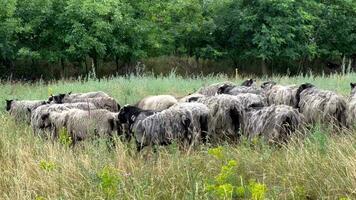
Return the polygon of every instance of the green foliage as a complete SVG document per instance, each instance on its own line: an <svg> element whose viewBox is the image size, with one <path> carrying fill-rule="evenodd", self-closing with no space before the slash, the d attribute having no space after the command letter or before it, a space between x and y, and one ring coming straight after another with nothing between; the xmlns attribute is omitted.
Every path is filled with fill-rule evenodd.
<svg viewBox="0 0 356 200"><path fill-rule="evenodd" d="M70 146L72 143L73 142L72 139L69 134L66 128L61 128L61 130L59 132L59 142L62 144L66 146Z"/></svg>
<svg viewBox="0 0 356 200"><path fill-rule="evenodd" d="M39 162L39 167L43 170L47 172L49 172L53 171L56 167L57 166L54 162L50 161L42 160Z"/></svg>
<svg viewBox="0 0 356 200"><path fill-rule="evenodd" d="M118 192L118 188L121 181L121 179L117 171L113 168L109 166L105 166L97 175L100 181L100 187L104 193L107 199L113 199L116 197L117 197Z"/></svg>

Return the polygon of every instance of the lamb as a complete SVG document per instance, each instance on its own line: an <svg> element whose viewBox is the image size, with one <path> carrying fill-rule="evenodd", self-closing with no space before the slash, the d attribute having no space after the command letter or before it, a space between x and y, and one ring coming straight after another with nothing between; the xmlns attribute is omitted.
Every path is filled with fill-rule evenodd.
<svg viewBox="0 0 356 200"><path fill-rule="evenodd" d="M116 101L116 100L110 97L98 97L96 98L88 98L84 99L80 98L69 99L65 99L65 103L77 103L84 102L93 104L97 109L106 109L112 112L118 112L120 108L120 106Z"/></svg>
<svg viewBox="0 0 356 200"><path fill-rule="evenodd" d="M317 89L314 85L307 83L300 85L297 91L296 96L297 103L299 111L304 115L308 123L316 123L320 122L331 123L341 127L346 125L346 102L343 97L333 92L324 90Z"/></svg>
<svg viewBox="0 0 356 200"><path fill-rule="evenodd" d="M118 113L111 112L104 109L90 110L89 111L76 109L70 109L67 113L67 121L66 123L68 132L72 138L73 146L79 141L81 141L91 137L97 136L101 137L102 136L108 136L111 140L115 131L119 136L121 132L120 124L118 120Z"/></svg>
<svg viewBox="0 0 356 200"><path fill-rule="evenodd" d="M32 110L42 105L48 104L46 103L48 102L41 100L25 100L21 101L15 100L6 100L6 111L7 111L18 121L23 121L29 124L31 119L31 110Z"/></svg>
<svg viewBox="0 0 356 200"><path fill-rule="evenodd" d="M202 103L206 105L210 110L209 119L210 119L209 124L209 137L212 141L224 139L226 137L230 139L236 139L239 137L240 121L239 116L244 109L241 100L234 96L230 95L226 95L222 94L222 95L201 98L197 100L198 103Z"/></svg>
<svg viewBox="0 0 356 200"><path fill-rule="evenodd" d="M51 112L61 112L66 111L73 108L85 110L95 110L96 108L93 104L89 103L85 103L81 102L82 103L64 104L49 104L40 106L32 111L31 118L31 126L35 134L40 133L51 128L51 122L49 117Z"/></svg>
<svg viewBox="0 0 356 200"><path fill-rule="evenodd" d="M349 99L347 103L347 124L349 127L353 127L355 126L356 114L356 83L350 83L351 89L351 91Z"/></svg>
<svg viewBox="0 0 356 200"><path fill-rule="evenodd" d="M192 129L193 131L192 125L193 117L191 112L187 109L171 108L158 112L141 120L136 121L133 126L133 130L135 134L135 137L137 145L137 150L139 151L146 146L162 145L166 145L171 144L172 140L177 140L181 144L186 144L194 138L196 138L193 134Z"/></svg>
<svg viewBox="0 0 356 200"><path fill-rule="evenodd" d="M262 88L267 99L268 106L273 104L278 105L288 105L296 108L297 104L296 93L298 89L298 85L291 85L285 86L279 85L272 81L262 83L261 88Z"/></svg>
<svg viewBox="0 0 356 200"><path fill-rule="evenodd" d="M161 111L166 109L177 103L178 103L177 99L174 97L170 95L159 95L155 96L149 96L144 98L137 103L136 106L144 110L148 110Z"/></svg>
<svg viewBox="0 0 356 200"><path fill-rule="evenodd" d="M272 143L279 143L286 142L290 137L290 135L301 129L303 124L303 116L299 113L297 109L291 107L286 105L274 105L266 107L255 107L252 105L249 109L245 110L240 117L242 119L241 122L243 133L250 140L258 136L261 136L269 142Z"/></svg>
<svg viewBox="0 0 356 200"><path fill-rule="evenodd" d="M110 97L109 95L101 91L96 92L80 93L71 94L73 93L71 92L67 94L60 94L53 96L49 97L48 102L50 103L52 102L58 104L65 103L69 103L74 99L80 99L99 98L106 98Z"/></svg>
<svg viewBox="0 0 356 200"><path fill-rule="evenodd" d="M212 96L216 95L220 87L227 86L225 87L230 86L232 87L237 85L231 82L223 82L221 83L217 83L210 85L209 86L200 88L196 93L201 94L207 96Z"/></svg>

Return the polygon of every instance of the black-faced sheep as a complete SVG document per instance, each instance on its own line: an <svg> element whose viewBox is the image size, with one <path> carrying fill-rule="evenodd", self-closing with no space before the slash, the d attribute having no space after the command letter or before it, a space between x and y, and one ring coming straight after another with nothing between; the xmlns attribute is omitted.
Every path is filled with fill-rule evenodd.
<svg viewBox="0 0 356 200"><path fill-rule="evenodd" d="M291 85L285 86L279 85L272 81L262 83L261 87L263 90L264 95L266 96L268 105L273 105L271 104L280 105L288 105L296 108L297 107L297 103L296 94L298 89L298 85Z"/></svg>
<svg viewBox="0 0 356 200"><path fill-rule="evenodd" d="M209 119L209 138L213 141L219 140L227 138L236 140L239 136L240 122L239 116L244 109L243 104L237 97L230 95L226 95L219 95L208 97L200 98L197 102L205 104L209 109L210 116Z"/></svg>
<svg viewBox="0 0 356 200"><path fill-rule="evenodd" d="M49 97L48 102L52 102L57 104L66 103L71 103L71 100L76 99L82 99L97 98L101 98L110 97L109 95L101 91L96 92L80 93L76 93L72 94L71 92L67 94L60 94L53 96Z"/></svg>
<svg viewBox="0 0 356 200"><path fill-rule="evenodd" d="M48 103L46 101L38 100L25 100L21 101L15 100L6 100L6 111L7 111L14 117L16 121L23 121L27 123L30 123L31 119L31 110L32 110L42 105L44 105Z"/></svg>
<svg viewBox="0 0 356 200"><path fill-rule="evenodd" d="M291 134L292 134L298 130L301 130L303 122L303 116L299 113L297 109L291 107L286 105L274 105L266 107L261 107L245 109L241 116L241 127L243 131L243 135L247 136L247 138L251 140L257 136L261 136L269 142L274 143L278 143L287 141Z"/></svg>
<svg viewBox="0 0 356 200"><path fill-rule="evenodd" d="M324 123L337 125L339 127L346 125L346 102L343 97L333 92L324 90L317 89L314 85L307 83L300 85L297 91L296 96L297 101L299 110L305 117L307 123L313 123L324 122Z"/></svg>
<svg viewBox="0 0 356 200"><path fill-rule="evenodd" d="M111 112L105 109L89 110L70 109L66 114L68 115L66 124L68 132L72 139L73 145L80 141L84 140L87 138L97 136L101 137L106 136L112 138L115 132L119 135L121 134L121 128L120 124L118 120L118 113Z"/></svg>
<svg viewBox="0 0 356 200"><path fill-rule="evenodd" d="M136 106L144 110L148 110L161 111L166 109L170 107L178 102L176 98L170 95L158 95L156 96L149 96L144 98L137 103Z"/></svg>

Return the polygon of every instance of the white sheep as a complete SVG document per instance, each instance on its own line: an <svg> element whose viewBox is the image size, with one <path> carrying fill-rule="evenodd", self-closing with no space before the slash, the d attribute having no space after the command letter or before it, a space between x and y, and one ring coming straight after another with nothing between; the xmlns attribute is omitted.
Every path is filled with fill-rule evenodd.
<svg viewBox="0 0 356 200"><path fill-rule="evenodd" d="M174 96L168 95L158 95L156 96L149 96L144 98L137 103L136 106L144 110L148 110L161 111L166 109L179 102L177 100Z"/></svg>

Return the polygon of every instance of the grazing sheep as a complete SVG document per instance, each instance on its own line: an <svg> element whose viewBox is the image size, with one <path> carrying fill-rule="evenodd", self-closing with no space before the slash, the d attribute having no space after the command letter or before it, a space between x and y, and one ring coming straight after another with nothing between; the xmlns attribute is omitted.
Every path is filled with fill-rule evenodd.
<svg viewBox="0 0 356 200"><path fill-rule="evenodd" d="M243 134L247 136L247 138L251 140L257 136L261 136L270 142L275 143L283 142L287 141L291 134L298 130L302 127L303 117L298 111L298 110L286 105L271 105L273 106L252 108L245 110L241 116Z"/></svg>
<svg viewBox="0 0 356 200"><path fill-rule="evenodd" d="M161 111L166 109L170 107L178 102L176 98L170 95L158 95L156 96L149 96L144 98L137 103L136 106L144 110L148 110Z"/></svg>
<svg viewBox="0 0 356 200"><path fill-rule="evenodd" d="M101 91L96 92L80 93L78 93L72 94L71 92L67 94L60 94L53 96L49 97L48 102L52 102L58 104L65 103L69 103L74 99L80 99L99 98L106 98L110 97L109 95Z"/></svg>
<svg viewBox="0 0 356 200"><path fill-rule="evenodd" d="M219 87L217 91L217 94L222 94L237 95L242 93L246 93L261 94L262 90L254 86L236 86L224 85L220 87Z"/></svg>
<svg viewBox="0 0 356 200"><path fill-rule="evenodd" d="M107 136L112 139L113 133L116 131L119 136L121 132L120 124L118 120L118 113L111 112L105 109L89 110L90 111L75 109L70 109L67 113L67 121L66 123L68 132L72 139L74 145L79 141L85 140L90 137L99 136Z"/></svg>
<svg viewBox="0 0 356 200"><path fill-rule="evenodd" d="M162 145L169 145L172 141L176 139L179 143L186 144L194 138L196 138L191 130L193 130L192 126L193 117L191 112L187 109L170 108L159 112L158 112L141 120L136 121L133 126L133 130L135 134L135 137L137 145L137 150L140 151L143 147L147 146Z"/></svg>
<svg viewBox="0 0 356 200"><path fill-rule="evenodd" d="M210 110L207 106L201 103L197 103L193 102L194 103L180 103L173 106L169 109L174 109L183 110L185 109L192 113L193 120L192 122L194 135L201 138L203 143L206 143L208 134L208 127ZM197 138L192 138L192 140L190 143L199 139Z"/></svg>
<svg viewBox="0 0 356 200"><path fill-rule="evenodd" d="M241 101L242 103L243 108L247 108L251 105L256 105L267 106L267 100L265 96L251 93L243 93L233 96L235 97Z"/></svg>
<svg viewBox="0 0 356 200"><path fill-rule="evenodd" d="M243 105L240 99L234 96L230 95L226 95L222 94L224 95L219 95L215 96L200 98L197 102L205 104L209 108L210 112L209 131L209 136L212 141L219 140L226 137L233 139L237 139L239 135L240 123L239 116L243 110Z"/></svg>
<svg viewBox="0 0 356 200"><path fill-rule="evenodd" d="M236 84L231 82L223 82L221 83L217 83L210 85L209 86L200 88L196 93L201 94L207 96L212 96L216 95L219 89L220 88L224 86L226 87L231 86L231 87L236 86Z"/></svg>
<svg viewBox="0 0 356 200"><path fill-rule="evenodd" d="M347 122L348 126L352 127L355 126L356 118L356 83L350 83L351 89L351 91L349 99L347 103Z"/></svg>
<svg viewBox="0 0 356 200"><path fill-rule="evenodd" d="M45 130L49 130L51 126L51 122L49 118L51 112L61 112L66 111L70 109L74 109L91 110L95 110L96 108L93 104L89 103L85 103L81 102L82 103L62 104L49 104L40 106L32 111L31 118L31 126L35 134L40 133L41 133Z"/></svg>
<svg viewBox="0 0 356 200"><path fill-rule="evenodd" d="M15 100L6 100L6 111L7 111L14 117L16 121L23 121L27 123L30 123L31 117L31 110L32 110L42 105L44 105L48 103L46 101L38 100L25 100L21 101Z"/></svg>
<svg viewBox="0 0 356 200"><path fill-rule="evenodd" d="M297 103L299 110L305 117L308 123L314 123L323 122L329 124L335 124L339 127L346 125L346 102L343 97L333 92L324 90L317 89L314 85L307 83L300 85L297 91L296 96Z"/></svg>
<svg viewBox="0 0 356 200"><path fill-rule="evenodd" d="M137 107L128 105L124 105L120 110L118 116L119 122L123 125L127 124L127 130L125 130L125 137L129 142L133 134L132 127L135 122L142 120L147 117L156 113L155 111L149 110L143 110Z"/></svg>
<svg viewBox="0 0 356 200"><path fill-rule="evenodd" d="M194 102L198 100L200 98L201 98L206 96L201 94L196 93L192 93L194 94L191 94L187 96L183 97L179 99L179 102Z"/></svg>
<svg viewBox="0 0 356 200"><path fill-rule="evenodd" d="M278 105L288 105L296 108L297 104L296 93L298 89L298 85L290 85L286 86L278 85L274 82L273 81L269 81L262 84L261 87L262 88L267 99L268 106L273 104Z"/></svg>
<svg viewBox="0 0 356 200"><path fill-rule="evenodd" d="M82 102L89 103L93 104L97 109L104 109L108 110L112 112L118 112L120 108L120 106L116 101L116 100L110 97L98 97L96 98L88 98L84 99L80 98L68 99L65 100L65 103L78 103Z"/></svg>

